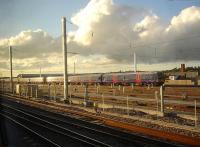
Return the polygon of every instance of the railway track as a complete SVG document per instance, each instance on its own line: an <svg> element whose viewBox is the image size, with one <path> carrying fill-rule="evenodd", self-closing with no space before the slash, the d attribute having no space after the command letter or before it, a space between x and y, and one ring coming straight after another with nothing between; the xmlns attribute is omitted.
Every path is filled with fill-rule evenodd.
<svg viewBox="0 0 200 147"><path fill-rule="evenodd" d="M177 146L175 144L158 140L153 139L133 134L131 134L111 128L82 120L73 118L69 116L65 116L36 108L35 108L19 103L6 99L1 99L1 117L14 120L19 123L29 128L30 128L38 134L50 141L59 146L100 146L159 146Z"/></svg>
<svg viewBox="0 0 200 147"><path fill-rule="evenodd" d="M36 147L34 146L41 147L47 146L52 147L58 147L60 146L50 140L39 134L30 128L29 128L26 126L8 116L0 114L0 124L1 128L0 145L16 147L28 147L26 146L32 147Z"/></svg>
<svg viewBox="0 0 200 147"><path fill-rule="evenodd" d="M67 146L110 146L106 144L97 140L90 138L81 134L61 126L55 123L50 122L41 118L37 115L35 116L24 111L15 109L11 106L5 105L0 105L4 107L3 108L2 112L0 113L3 117L11 119L18 123L19 123L23 125L28 128L32 128L31 129L30 131L34 131L41 136L49 140L55 144L60 147Z"/></svg>

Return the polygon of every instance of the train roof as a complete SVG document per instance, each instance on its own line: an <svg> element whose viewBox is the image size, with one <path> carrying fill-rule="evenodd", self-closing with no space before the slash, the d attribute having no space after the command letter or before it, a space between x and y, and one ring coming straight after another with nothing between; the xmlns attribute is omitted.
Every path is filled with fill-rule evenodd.
<svg viewBox="0 0 200 147"><path fill-rule="evenodd" d="M0 79L6 79L11 77L0 77Z"/></svg>
<svg viewBox="0 0 200 147"><path fill-rule="evenodd" d="M42 75L38 74L20 74L16 77L24 78L28 78L41 77L50 77L63 76L63 74L40 74Z"/></svg>
<svg viewBox="0 0 200 147"><path fill-rule="evenodd" d="M143 72L123 72L109 73L105 73L105 75L114 75L112 74L120 75L124 74L122 75L126 74L124 75L133 74L156 74L159 72L151 71L147 72L149 71L145 72L147 71Z"/></svg>
<svg viewBox="0 0 200 147"><path fill-rule="evenodd" d="M80 76L95 75L99 75L103 74L110 75L115 74L119 75L124 74L155 74L159 72L155 71L140 71L136 72L131 71L127 72L118 72L102 73L88 73L72 74L68 74L68 76ZM16 77L25 78L31 78L40 77L40 74L20 74ZM41 77L63 77L63 74L41 74Z"/></svg>

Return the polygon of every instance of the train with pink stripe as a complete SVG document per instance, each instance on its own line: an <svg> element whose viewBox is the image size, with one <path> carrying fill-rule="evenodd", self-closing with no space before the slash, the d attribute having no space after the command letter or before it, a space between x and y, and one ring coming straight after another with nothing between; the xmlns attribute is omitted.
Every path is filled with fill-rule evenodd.
<svg viewBox="0 0 200 147"><path fill-rule="evenodd" d="M139 85L150 85L148 84L156 85L160 85L164 83L164 77L162 73L163 72L118 72L114 73L101 73L81 74L69 74L68 77L68 82L72 84L99 84L106 85L110 84L121 85L132 85L130 84ZM16 83L54 83L63 84L64 79L62 74L56 75L51 74L51 75L46 74L41 76L37 75L29 74L24 74L22 75L18 75L17 77L13 78L13 82ZM6 82L10 82L10 78L3 78L5 79L0 79Z"/></svg>

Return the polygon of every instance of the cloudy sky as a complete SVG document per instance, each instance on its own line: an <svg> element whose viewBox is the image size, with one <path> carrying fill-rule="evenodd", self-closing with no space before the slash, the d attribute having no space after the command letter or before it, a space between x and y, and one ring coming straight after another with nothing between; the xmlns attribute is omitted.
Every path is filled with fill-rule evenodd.
<svg viewBox="0 0 200 147"><path fill-rule="evenodd" d="M200 0L113 0L61 0L57 1L41 0L0 0L0 76L4 76L8 74L9 65L8 58L8 46L13 45L13 63L15 75L21 73L39 73L40 67L43 73L58 73L62 72L62 65L61 32L61 19L63 15L74 24L67 24L68 38L68 51L79 53L75 55L68 53L69 72L73 72L74 61L76 64L76 72L80 73L97 72L121 71L133 70L133 52L137 53L138 70L163 70L178 67L180 63L186 63L187 66L198 66L200 58Z"/></svg>

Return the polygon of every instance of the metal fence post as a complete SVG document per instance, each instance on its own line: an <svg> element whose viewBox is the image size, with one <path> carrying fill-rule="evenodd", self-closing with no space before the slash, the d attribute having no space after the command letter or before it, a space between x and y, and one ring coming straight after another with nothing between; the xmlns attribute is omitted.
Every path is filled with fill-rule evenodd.
<svg viewBox="0 0 200 147"><path fill-rule="evenodd" d="M33 96L33 92L32 94L33 90L32 88L34 88L32 86L34 85L30 85L31 90L30 88L30 93L31 97L30 95L31 99Z"/></svg>
<svg viewBox="0 0 200 147"><path fill-rule="evenodd" d="M2 80L2 95L4 92L4 80Z"/></svg>
<svg viewBox="0 0 200 147"><path fill-rule="evenodd" d="M113 96L117 95L116 94L116 89L113 89Z"/></svg>
<svg viewBox="0 0 200 147"><path fill-rule="evenodd" d="M28 85L26 85L26 98L28 98Z"/></svg>
<svg viewBox="0 0 200 147"><path fill-rule="evenodd" d="M54 84L54 100L56 100L56 84Z"/></svg>
<svg viewBox="0 0 200 147"><path fill-rule="evenodd" d="M164 106L163 93L163 86L160 86L160 94L161 104L160 102L161 106L161 109L160 110L163 115L164 113Z"/></svg>
<svg viewBox="0 0 200 147"><path fill-rule="evenodd" d="M125 92L125 87L123 85L123 95Z"/></svg>
<svg viewBox="0 0 200 147"><path fill-rule="evenodd" d="M99 92L99 87L97 85L96 90L97 95Z"/></svg>
<svg viewBox="0 0 200 147"><path fill-rule="evenodd" d="M194 109L195 115L195 127L197 127L197 113L196 108L197 102L196 104L196 100L195 98L194 105L195 111Z"/></svg>
<svg viewBox="0 0 200 147"><path fill-rule="evenodd" d="M127 95L127 115L129 115L129 97Z"/></svg>
<svg viewBox="0 0 200 147"><path fill-rule="evenodd" d="M88 97L88 90L87 92L88 88L88 85L86 83L85 87L84 100L85 103L86 101L86 100Z"/></svg>
<svg viewBox="0 0 200 147"><path fill-rule="evenodd" d="M156 107L157 113L158 116L159 106L159 102L158 95L158 91L155 91L155 95L156 103L157 109Z"/></svg>
<svg viewBox="0 0 200 147"><path fill-rule="evenodd" d="M101 97L102 95L102 103L103 113L104 111L104 98L102 93Z"/></svg>
<svg viewBox="0 0 200 147"><path fill-rule="evenodd" d="M4 80L3 82L3 92L1 93L4 93L4 86L5 88L4 84Z"/></svg>
<svg viewBox="0 0 200 147"><path fill-rule="evenodd" d="M132 82L131 85L132 91L134 88L134 84Z"/></svg>
<svg viewBox="0 0 200 147"><path fill-rule="evenodd" d="M150 86L149 83L147 88L149 91L150 87Z"/></svg>
<svg viewBox="0 0 200 147"><path fill-rule="evenodd" d="M36 91L35 96L37 99L38 95L38 85L36 85Z"/></svg>
<svg viewBox="0 0 200 147"><path fill-rule="evenodd" d="M21 96L21 84L19 84L19 96Z"/></svg>
<svg viewBox="0 0 200 147"><path fill-rule="evenodd" d="M48 95L51 100L51 93L50 89L51 87L49 83L48 86Z"/></svg>

